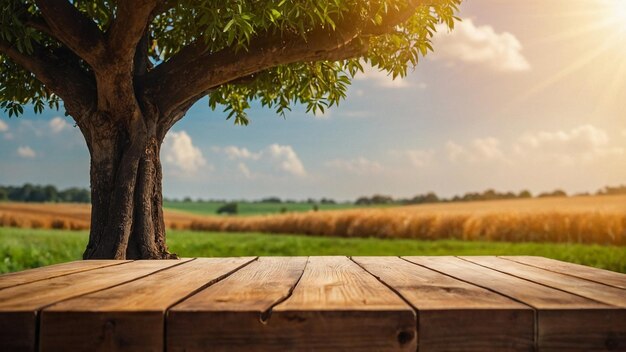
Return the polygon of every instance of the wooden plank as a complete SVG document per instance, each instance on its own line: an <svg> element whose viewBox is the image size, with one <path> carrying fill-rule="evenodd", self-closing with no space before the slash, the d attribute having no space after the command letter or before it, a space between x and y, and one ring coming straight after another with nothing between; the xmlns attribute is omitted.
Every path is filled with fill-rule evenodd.
<svg viewBox="0 0 626 352"><path fill-rule="evenodd" d="M1 289L33 282L65 275L78 272L86 271L108 266L117 265L128 262L124 260L81 260L53 265L0 275L0 289Z"/></svg>
<svg viewBox="0 0 626 352"><path fill-rule="evenodd" d="M534 282L568 292L614 306L626 308L626 292L621 289L558 273L553 272L492 256L477 256L475 257L460 257L463 259L518 277Z"/></svg>
<svg viewBox="0 0 626 352"><path fill-rule="evenodd" d="M534 344L534 312L532 308L490 291L408 262L397 257L353 257L354 261L392 288L418 310L418 339L419 351L530 351Z"/></svg>
<svg viewBox="0 0 626 352"><path fill-rule="evenodd" d="M36 343L36 336L35 336L38 311L44 307L66 299L93 292L124 283L152 273L159 270L183 263L185 261L163 260L151 260L147 261L136 261L67 275L8 288L0 291L0 351L31 351L35 349Z"/></svg>
<svg viewBox="0 0 626 352"><path fill-rule="evenodd" d="M443 273L467 282L484 287L512 298L536 308L536 323L537 329L536 344L541 351L585 351L606 350L607 346L626 346L626 310L598 302L522 279L468 262L459 258L451 257L406 257L407 260Z"/></svg>
<svg viewBox="0 0 626 352"><path fill-rule="evenodd" d="M261 322L259 311L267 307L270 300L259 303L243 304L247 308L241 309L236 299L225 298L226 302L220 302L222 296L208 299L213 305L184 308L185 302L168 312L168 351L233 350L259 351L310 350L416 350L416 324L415 311L398 296L346 257L310 257L302 275L291 295L284 301L270 308ZM285 295L285 291L294 280L298 271L286 275L277 270L265 269L260 264L249 269L259 270L246 275L254 278L254 284L244 286L245 290L262 289L262 282L267 279L266 270L272 271L272 281L281 286L279 290L273 291L273 300L279 299ZM233 282L228 290L214 292L226 296L238 287ZM229 327L237 327L239 331L230 328L219 330L220 326L207 327L206 321ZM251 294L251 301L257 300L258 294ZM204 300L191 298L195 305ZM222 336L215 336L217 330L224 332ZM212 331L210 337L203 335L207 331ZM248 297L248 294L238 295L236 297ZM302 264L291 264L298 268ZM223 284L227 285L228 278Z"/></svg>
<svg viewBox="0 0 626 352"><path fill-rule="evenodd" d="M626 289L626 274L586 266L577 264L560 261L548 258L532 256L502 256L501 258L559 273L577 277L611 286L617 287L622 289Z"/></svg>
<svg viewBox="0 0 626 352"><path fill-rule="evenodd" d="M258 334L271 308L288 297L303 273L308 257L262 257L225 279L197 293L169 310L167 326L167 351L203 349L227 349L248 348L250 344L249 340L253 334Z"/></svg>
<svg viewBox="0 0 626 352"><path fill-rule="evenodd" d="M54 351L61 350L84 351L100 350L113 351L162 351L164 347L164 315L168 308L197 291L225 277L255 259L253 256L245 258L199 258L131 282L58 303L43 310L41 314L40 333L40 347L42 351Z"/></svg>

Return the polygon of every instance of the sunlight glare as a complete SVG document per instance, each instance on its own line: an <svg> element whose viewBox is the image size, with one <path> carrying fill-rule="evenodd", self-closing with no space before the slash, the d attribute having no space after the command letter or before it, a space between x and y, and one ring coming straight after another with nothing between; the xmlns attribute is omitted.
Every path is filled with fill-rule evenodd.
<svg viewBox="0 0 626 352"><path fill-rule="evenodd" d="M626 32L626 0L612 0L611 12L612 12L613 21L618 23L623 32Z"/></svg>

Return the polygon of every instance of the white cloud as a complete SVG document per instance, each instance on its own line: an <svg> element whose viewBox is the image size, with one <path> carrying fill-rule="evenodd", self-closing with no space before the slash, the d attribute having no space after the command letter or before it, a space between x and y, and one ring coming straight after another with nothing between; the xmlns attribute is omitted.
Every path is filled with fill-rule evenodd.
<svg viewBox="0 0 626 352"><path fill-rule="evenodd" d="M472 163L498 161L509 164L523 162L535 163L540 162L557 163L563 165L572 165L593 162L601 158L626 156L626 149L620 145L612 144L608 133L604 130L589 124L575 127L569 130L544 131L530 132L523 134L513 142L504 148L500 140L493 137L477 138L465 145L460 144L450 141L444 146L449 160L453 162L463 162Z"/></svg>
<svg viewBox="0 0 626 352"><path fill-rule="evenodd" d="M381 87L388 88L406 88L411 86L406 78L397 77L393 79L391 74L387 73L386 71L382 71L377 68L372 67L368 65L365 65L363 74L359 72L355 77L355 80L369 80L373 82L377 85ZM359 95L358 92L357 90L357 95Z"/></svg>
<svg viewBox="0 0 626 352"><path fill-rule="evenodd" d="M365 175L381 172L383 168L381 164L363 157L359 157L357 158L348 160L338 159L332 160L326 163L327 166L336 169L356 174Z"/></svg>
<svg viewBox="0 0 626 352"><path fill-rule="evenodd" d="M573 164L581 161L588 162L601 157L621 155L625 153L624 148L610 145L610 139L608 133L604 130L588 124L576 127L568 131L561 130L555 131L541 131L533 133L526 133L520 137L514 147L515 152L522 157L544 160L553 160L563 164Z"/></svg>
<svg viewBox="0 0 626 352"><path fill-rule="evenodd" d="M163 145L162 152L163 158L166 163L175 167L180 171L191 173L198 171L198 169L207 164L200 149L193 145L191 137L184 131L178 132L170 132L166 137Z"/></svg>
<svg viewBox="0 0 626 352"><path fill-rule="evenodd" d="M232 160L239 159L246 159L257 160L261 157L261 153L252 153L246 147L241 148L234 146L227 146L221 150L226 154L228 158ZM220 150L220 148L216 148L216 152Z"/></svg>
<svg viewBox="0 0 626 352"><path fill-rule="evenodd" d="M245 177L249 179L253 178L253 176L250 170L247 165L242 162L241 161L238 165L238 168L239 170L244 176Z"/></svg>
<svg viewBox="0 0 626 352"><path fill-rule="evenodd" d="M36 157L36 153L33 149L28 146L20 146L19 148L18 146L17 153L18 155L23 158L34 158Z"/></svg>
<svg viewBox="0 0 626 352"><path fill-rule="evenodd" d="M445 146L448 157L449 160L454 162L458 161L462 158L467 155L467 152L465 148L460 145L455 143L451 141L448 141Z"/></svg>
<svg viewBox="0 0 626 352"><path fill-rule="evenodd" d="M253 162L253 166L267 169L268 165L272 169L298 176L306 176L306 171L302 163L297 154L291 146L287 145L272 144L267 147L255 152L244 147L230 146L221 148L217 147L211 148L214 152L226 155L229 160L245 160ZM242 174L248 178L254 177L255 173L251 171L250 167L251 163L245 164L241 162L237 164L237 168Z"/></svg>
<svg viewBox="0 0 626 352"><path fill-rule="evenodd" d="M503 157L504 155L500 148L500 141L493 137L488 137L486 138L481 138L475 139L472 143L477 156L479 159L488 160L499 159Z"/></svg>
<svg viewBox="0 0 626 352"><path fill-rule="evenodd" d="M497 160L506 161L504 153L501 149L501 143L497 138L491 137L484 138L477 138L472 141L469 146L465 147L449 140L445 146L449 160L453 162L471 162L469 163L492 161Z"/></svg>
<svg viewBox="0 0 626 352"><path fill-rule="evenodd" d="M422 168L428 166L432 161L432 159L435 151L431 150L410 149L406 150L395 150L390 152L392 156L400 157L404 162L408 161L411 165L418 168Z"/></svg>
<svg viewBox="0 0 626 352"><path fill-rule="evenodd" d="M4 132L8 131L9 127L8 126L4 121L0 120L0 132Z"/></svg>
<svg viewBox="0 0 626 352"><path fill-rule="evenodd" d="M71 127L71 125L63 118L58 116L49 121L49 125L48 123L51 132L56 134L62 131Z"/></svg>
<svg viewBox="0 0 626 352"><path fill-rule="evenodd" d="M297 176L305 176L306 172L303 165L301 161L291 146L286 145L272 144L266 150L266 151L274 161L278 163L280 169L287 172Z"/></svg>
<svg viewBox="0 0 626 352"><path fill-rule="evenodd" d="M519 40L512 34L508 32L497 33L493 27L487 25L476 26L472 19L465 19L461 22L456 23L455 28L450 33L445 25L439 25L433 39L434 46L436 55L432 55L434 60L443 59L452 63L458 61L485 65L498 71L506 71L517 72L530 70L530 64L522 54L522 46Z"/></svg>

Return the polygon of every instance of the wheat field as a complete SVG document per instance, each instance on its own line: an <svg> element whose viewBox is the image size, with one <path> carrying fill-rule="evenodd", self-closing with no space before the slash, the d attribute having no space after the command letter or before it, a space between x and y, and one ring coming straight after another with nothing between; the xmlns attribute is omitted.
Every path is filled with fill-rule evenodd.
<svg viewBox="0 0 626 352"><path fill-rule="evenodd" d="M90 214L91 208L89 204L67 203L34 203L0 202L0 226L8 227L25 228L59 229L68 230L84 230L90 228ZM204 217L176 211L165 210L165 220L167 228L176 229L189 229L193 221L202 221Z"/></svg>
<svg viewBox="0 0 626 352"><path fill-rule="evenodd" d="M254 232L315 235L320 236L393 238L434 240L443 239L479 240L521 242L549 242L617 245L626 246L626 195L614 196L598 196L487 201L459 203L444 203L393 207L295 213L275 215L240 217L236 216L204 216L165 210L166 225L170 228L201 231ZM89 227L89 205L0 203L0 226L43 228L84 229Z"/></svg>

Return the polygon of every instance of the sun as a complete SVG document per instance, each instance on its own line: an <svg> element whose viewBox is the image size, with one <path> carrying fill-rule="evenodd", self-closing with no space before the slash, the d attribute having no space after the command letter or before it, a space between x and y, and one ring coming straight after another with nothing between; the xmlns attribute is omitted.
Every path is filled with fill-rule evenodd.
<svg viewBox="0 0 626 352"><path fill-rule="evenodd" d="M626 0L613 0L614 4L613 5L613 9L615 12L615 16L618 20L626 22Z"/></svg>
<svg viewBox="0 0 626 352"><path fill-rule="evenodd" d="M611 4L610 8L612 20L618 24L619 24L623 31L626 31L626 0L610 0Z"/></svg>

